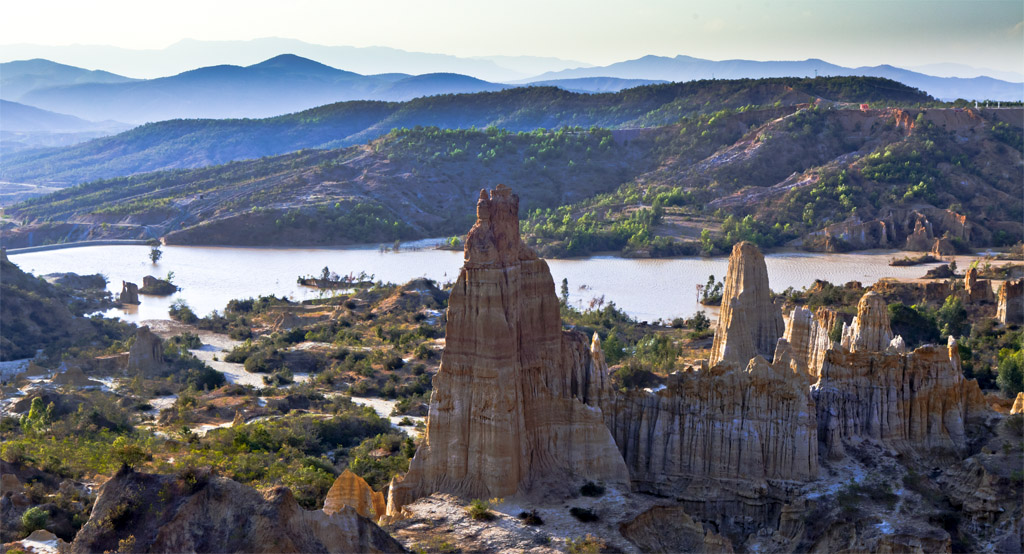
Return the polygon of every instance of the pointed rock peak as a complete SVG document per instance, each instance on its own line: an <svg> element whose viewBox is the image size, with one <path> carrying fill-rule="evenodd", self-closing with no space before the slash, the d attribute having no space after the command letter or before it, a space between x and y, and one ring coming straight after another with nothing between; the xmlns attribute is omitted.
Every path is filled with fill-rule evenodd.
<svg viewBox="0 0 1024 554"><path fill-rule="evenodd" d="M351 506L359 515L375 521L385 514L386 506L383 493L374 491L362 477L346 469L335 481L328 492L323 507L323 513L330 514L341 511L344 506Z"/></svg>
<svg viewBox="0 0 1024 554"><path fill-rule="evenodd" d="M468 267L481 267L504 266L526 259L535 259L536 255L521 242L518 216L519 198L506 185L500 184L488 194L485 190L481 190L477 205L477 220L467 236L465 248L465 260Z"/></svg>
<svg viewBox="0 0 1024 554"><path fill-rule="evenodd" d="M891 340L889 345L886 350L887 353L902 354L906 354L908 350L904 340L901 335L897 335Z"/></svg>
<svg viewBox="0 0 1024 554"><path fill-rule="evenodd" d="M603 358L603 353L601 340L599 334L595 331L592 336L591 347L591 353L595 354L599 352L602 353Z"/></svg>
<svg viewBox="0 0 1024 554"><path fill-rule="evenodd" d="M744 241L737 244L732 249L723 294L722 306L711 354L710 366L725 361L742 367L757 354L771 360L778 339L783 336L784 326L781 310L773 304L769 287L765 258L754 244Z"/></svg>
<svg viewBox="0 0 1024 554"><path fill-rule="evenodd" d="M884 352L893 340L893 334L890 327L888 310L887 305L883 297L873 291L869 291L859 300L857 314L852 325L848 327L844 326L842 341L842 346L852 352L863 351Z"/></svg>

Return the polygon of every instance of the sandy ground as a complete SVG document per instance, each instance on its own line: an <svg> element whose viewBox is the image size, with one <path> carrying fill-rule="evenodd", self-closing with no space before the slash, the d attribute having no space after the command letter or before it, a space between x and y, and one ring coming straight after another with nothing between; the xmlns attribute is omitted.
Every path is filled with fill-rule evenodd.
<svg viewBox="0 0 1024 554"><path fill-rule="evenodd" d="M194 355L212 368L224 374L228 382L233 384L250 385L257 387L264 387L263 374L247 372L242 364L222 361L225 355L243 342L231 338L226 335L203 330L171 320L144 320L140 325L148 325L154 333L165 339L187 331L198 335L203 344L199 349L190 350ZM308 374L297 373L293 375L296 382L305 382L311 378Z"/></svg>
<svg viewBox="0 0 1024 554"><path fill-rule="evenodd" d="M352 401L357 404L371 407L380 416L389 420L393 427L404 431L414 438L422 437L425 428L417 428L416 425L421 422L426 425L426 418L421 416L392 416L391 413L398 401L379 398L350 397ZM413 426L402 426L398 423L406 418L413 422Z"/></svg>

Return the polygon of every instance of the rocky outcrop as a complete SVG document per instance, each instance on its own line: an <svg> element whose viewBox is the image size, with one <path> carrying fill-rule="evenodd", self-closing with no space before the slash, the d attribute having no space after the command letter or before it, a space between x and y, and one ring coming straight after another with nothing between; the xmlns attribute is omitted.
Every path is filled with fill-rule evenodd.
<svg viewBox="0 0 1024 554"><path fill-rule="evenodd" d="M1016 397L1010 410L1010 414L1024 413L1024 392L1019 392Z"/></svg>
<svg viewBox="0 0 1024 554"><path fill-rule="evenodd" d="M828 328L822 326L819 319L807 309L802 307L797 307L792 311L786 326L784 337L785 341L791 347L790 354L798 372L807 376L810 383L816 382L820 373L821 366L824 361L826 351L834 345L829 338ZM833 320L825 314L825 322ZM776 364L781 360L776 359Z"/></svg>
<svg viewBox="0 0 1024 554"><path fill-rule="evenodd" d="M953 256L957 253L954 243L946 237L940 237L934 239L931 250L929 252L933 257L940 258L948 256Z"/></svg>
<svg viewBox="0 0 1024 554"><path fill-rule="evenodd" d="M161 552L252 552L256 553L341 552L405 552L401 545L371 521L359 516L353 508L345 507L333 514L301 509L288 488L278 487L261 494L256 490L226 478L196 474L187 479L169 475L135 473L129 470L122 470L101 487L90 518L75 537L70 549L74 553L116 551L121 540L133 540L134 551Z"/></svg>
<svg viewBox="0 0 1024 554"><path fill-rule="evenodd" d="M164 296L173 294L180 289L169 281L160 279L153 276L146 275L143 279L143 286L138 292L142 294Z"/></svg>
<svg viewBox="0 0 1024 554"><path fill-rule="evenodd" d="M118 301L123 304L132 304L136 305L140 304L138 295L139 293L138 286L134 283L122 281L122 290L118 298Z"/></svg>
<svg viewBox="0 0 1024 554"><path fill-rule="evenodd" d="M978 279L978 272L976 268L972 267L966 271L964 281L965 300L969 303L973 304L984 303L992 303L996 300L989 280Z"/></svg>
<svg viewBox="0 0 1024 554"><path fill-rule="evenodd" d="M814 386L818 431L830 458L837 459L844 455L843 441L871 439L900 452L948 454L962 454L967 447L966 424L970 419L987 413L989 409L976 381L963 378L956 341L951 339L948 346L923 346L908 354L874 351L849 351L834 349L827 351L819 382Z"/></svg>
<svg viewBox="0 0 1024 554"><path fill-rule="evenodd" d="M376 521L385 514L386 508L384 495L380 492L373 491L364 479L346 469L335 481L326 496L322 511L328 515L342 511L343 507L348 506L352 507L361 516Z"/></svg>
<svg viewBox="0 0 1024 554"><path fill-rule="evenodd" d="M394 515L411 500L439 491L480 498L503 497L544 485L563 488L578 478L625 484L630 476L603 420L599 401L610 396L602 360L591 353L591 344L581 332L561 330L558 301L547 264L522 243L519 235L518 198L501 184L488 195L482 190L477 206L477 221L466 238L465 262L449 298L445 347L439 369L434 379L425 440L416 453L405 476L395 478L389 490L388 515Z"/></svg>
<svg viewBox="0 0 1024 554"><path fill-rule="evenodd" d="M1024 323L1024 279L1019 279L1015 281L1006 281L1000 286L998 294L997 311L997 319L1004 324L1020 324Z"/></svg>
<svg viewBox="0 0 1024 554"><path fill-rule="evenodd" d="M890 210L876 219L864 220L856 216L811 233L804 240L804 247L813 250L838 251L882 248L896 248L926 252L944 256L956 253L951 237L968 242L988 239L988 232L968 222L966 216L948 210L935 208L920 208L911 210L901 209Z"/></svg>
<svg viewBox="0 0 1024 554"><path fill-rule="evenodd" d="M696 521L679 506L655 506L637 516L634 520L620 526L621 534L640 548L644 552L678 552L712 554L730 554L734 552L731 542L726 538L704 528L702 524Z"/></svg>
<svg viewBox="0 0 1024 554"><path fill-rule="evenodd" d="M163 364L163 342L160 337L151 332L148 326L142 326L137 329L134 343L129 350L128 363L128 371L133 372L138 372L144 375L151 375L161 369Z"/></svg>
<svg viewBox="0 0 1024 554"><path fill-rule="evenodd" d="M890 327L887 305L883 297L875 292L867 292L858 303L857 315L850 326L844 325L841 342L843 348L851 352L868 351L875 352L884 351L890 344L894 337Z"/></svg>
<svg viewBox="0 0 1024 554"><path fill-rule="evenodd" d="M57 372L51 380L52 384L63 385L76 388L98 387L102 386L102 383L88 378L80 367L76 365L68 366L63 372Z"/></svg>
<svg viewBox="0 0 1024 554"><path fill-rule="evenodd" d="M817 427L814 417L815 410L805 375L792 371L788 359L771 365L758 355L741 368L724 363L707 369L677 373L670 376L665 388L656 392L635 391L618 397L613 409L606 410L606 419L629 469L635 487L641 491L664 495L678 494L692 482L705 482L709 479L737 479L755 482L771 479L799 481L813 479L817 474Z"/></svg>
<svg viewBox="0 0 1024 554"><path fill-rule="evenodd" d="M102 274L81 275L74 273L66 272L68 273L53 273L42 276L49 283L77 290L104 289L107 283L105 278Z"/></svg>
<svg viewBox="0 0 1024 554"><path fill-rule="evenodd" d="M712 366L722 362L731 363L744 368L752 358L758 355L772 360L777 342L784 332L784 324L780 309L773 304L769 288L767 271L763 255L751 242L740 242L733 247L726 277L720 314L711 353L710 362Z"/></svg>

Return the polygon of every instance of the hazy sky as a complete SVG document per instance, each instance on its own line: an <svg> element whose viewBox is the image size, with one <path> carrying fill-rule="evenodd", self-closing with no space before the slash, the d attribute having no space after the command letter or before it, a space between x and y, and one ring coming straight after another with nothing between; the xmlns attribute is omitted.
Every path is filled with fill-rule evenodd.
<svg viewBox="0 0 1024 554"><path fill-rule="evenodd" d="M803 59L813 56L846 66L888 64L907 66L941 62L955 62L1013 71L1024 70L1024 4L1021 0L977 1L896 0L727 1L641 0L359 0L58 0L0 0L0 44L103 44L137 49L162 48L182 39L233 40L276 36L329 45L378 46L467 56L500 54L554 56L603 65L648 54L671 55L683 54L712 59Z"/></svg>

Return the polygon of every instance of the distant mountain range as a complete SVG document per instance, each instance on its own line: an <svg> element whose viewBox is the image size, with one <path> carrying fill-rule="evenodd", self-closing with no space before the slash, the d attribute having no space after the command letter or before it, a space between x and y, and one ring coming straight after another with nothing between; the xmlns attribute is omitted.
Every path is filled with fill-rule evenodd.
<svg viewBox="0 0 1024 554"><path fill-rule="evenodd" d="M925 91L941 99L1021 100L1024 96L1024 85L985 77L965 78L934 77L889 66L849 69L819 60L792 62L763 62L743 60L713 61L683 56L672 58L649 56L606 66L559 70L511 84L496 83L457 73L433 73L418 75L399 73L362 74L338 69L294 54L283 54L250 66L220 65L190 70L173 76L146 80L131 79L108 72L86 70L43 60L16 61L0 64L2 79L1 98L88 120L110 120L141 123L183 118L261 118L296 112L341 101L360 100L404 101L419 97L445 94L496 91L516 86L554 86L574 92L614 92L641 85L709 79L867 75L885 77Z"/></svg>
<svg viewBox="0 0 1024 554"><path fill-rule="evenodd" d="M417 97L446 93L493 91L509 87L457 74L430 74L414 76L402 74L364 75L336 69L302 57L286 54L246 67L226 65L199 68L170 77L147 80L99 81L67 84L31 89L16 97L2 93L5 98L53 111L72 114L90 120L110 119L138 123L183 118L238 118L274 116L341 101L364 99L402 101ZM0 68L5 75L10 71L5 63ZM44 60L34 60L35 65L44 65Z"/></svg>
<svg viewBox="0 0 1024 554"><path fill-rule="evenodd" d="M97 45L45 46L28 44L0 45L0 60L15 60L43 58L81 67L99 67L115 73L142 78L153 78L169 76L195 69L199 59L206 65L252 65L284 53L291 53L321 62L326 65L362 74L397 73L413 74L438 73L458 73L493 82L503 82L522 79L545 72L589 65L582 62L551 57L523 56L485 56L468 58L449 55L406 51L387 47L325 46L292 39L274 38L262 38L246 41L217 41L183 40L163 49L136 50Z"/></svg>
<svg viewBox="0 0 1024 554"><path fill-rule="evenodd" d="M27 148L53 146L68 146L96 138L111 135L127 130L133 126L113 121L93 122L69 115L53 112L7 100L0 100L0 152L9 153Z"/></svg>
<svg viewBox="0 0 1024 554"><path fill-rule="evenodd" d="M679 55L675 57L646 56L638 59L620 62L606 66L570 69L550 72L518 82L524 83L542 81L603 77L671 81L686 81L702 79L732 79L743 78L837 76L871 76L888 78L922 90L940 99L950 101L959 98L983 100L1017 101L1024 100L1024 82L1010 82L983 76L970 78L948 77L937 77L887 65L869 67L847 68L816 59L797 61L767 61L733 60L715 61Z"/></svg>

